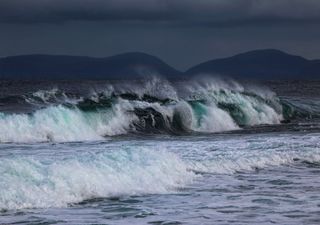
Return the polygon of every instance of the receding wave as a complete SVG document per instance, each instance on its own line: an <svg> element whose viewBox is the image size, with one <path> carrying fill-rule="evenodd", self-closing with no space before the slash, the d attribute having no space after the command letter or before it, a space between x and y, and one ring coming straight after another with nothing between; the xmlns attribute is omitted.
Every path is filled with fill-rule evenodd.
<svg viewBox="0 0 320 225"><path fill-rule="evenodd" d="M283 109L279 99L273 92L251 86L244 86L234 81L213 79L200 79L196 81L189 81L182 84L172 84L164 80L155 78L139 85L108 85L102 90L96 90L85 96L78 96L66 93L56 88L51 90L42 90L22 96L25 102L33 106L35 110L28 113L0 113L0 142L34 142L57 141L57 142L99 140L109 136L132 133L162 133L177 134L195 132L202 132L213 133L240 129L245 126L252 126L264 124L279 124L283 119Z"/></svg>

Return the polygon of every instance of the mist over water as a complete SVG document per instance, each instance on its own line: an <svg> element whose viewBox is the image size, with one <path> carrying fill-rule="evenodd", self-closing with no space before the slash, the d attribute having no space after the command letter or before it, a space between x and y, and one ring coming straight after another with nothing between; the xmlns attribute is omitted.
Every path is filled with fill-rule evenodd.
<svg viewBox="0 0 320 225"><path fill-rule="evenodd" d="M284 89L281 82L268 84L272 90L263 86L219 78L199 78L195 80L170 82L156 77L150 80L127 83L119 82L54 83L22 84L23 88L17 88L17 84L11 84L0 96L0 224L171 224L316 224L320 222L319 212L320 200L318 193L320 186L318 181L320 157L319 97L300 90L304 95L292 95L289 89Z"/></svg>

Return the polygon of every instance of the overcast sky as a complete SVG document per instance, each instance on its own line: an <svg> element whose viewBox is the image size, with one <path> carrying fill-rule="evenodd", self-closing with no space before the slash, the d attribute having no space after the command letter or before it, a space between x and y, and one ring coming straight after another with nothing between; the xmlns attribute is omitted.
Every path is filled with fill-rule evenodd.
<svg viewBox="0 0 320 225"><path fill-rule="evenodd" d="M211 59L228 56L249 50L267 48L275 48L303 56L307 58L320 58L320 0L315 0L0 0L0 56L37 53L56 54L85 55L102 57L125 52L135 51L144 52L155 55L179 69L183 70L195 64Z"/></svg>

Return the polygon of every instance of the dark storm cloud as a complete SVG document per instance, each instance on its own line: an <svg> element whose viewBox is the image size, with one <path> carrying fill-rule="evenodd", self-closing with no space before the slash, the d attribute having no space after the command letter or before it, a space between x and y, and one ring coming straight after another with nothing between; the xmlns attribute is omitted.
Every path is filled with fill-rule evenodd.
<svg viewBox="0 0 320 225"><path fill-rule="evenodd" d="M72 21L110 21L114 22L119 21L147 23L150 22L157 22L167 24L202 24L212 26L255 24L261 22L267 23L288 22L304 22L306 21L316 23L320 22L320 0L0 0L0 22L16 23L58 23Z"/></svg>

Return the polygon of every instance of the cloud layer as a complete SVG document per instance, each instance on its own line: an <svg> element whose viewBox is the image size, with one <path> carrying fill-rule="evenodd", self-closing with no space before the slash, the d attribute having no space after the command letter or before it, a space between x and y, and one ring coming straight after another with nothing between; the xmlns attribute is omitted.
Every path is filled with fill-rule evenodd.
<svg viewBox="0 0 320 225"><path fill-rule="evenodd" d="M320 23L320 0L23 0L0 0L0 22L5 23L59 23L73 21L86 21L135 22L144 23L157 22L167 24L187 24L222 25L257 24L262 23L276 23L280 22L293 23L305 22Z"/></svg>

